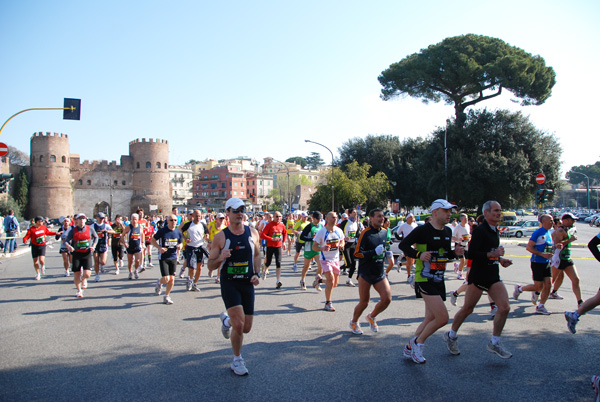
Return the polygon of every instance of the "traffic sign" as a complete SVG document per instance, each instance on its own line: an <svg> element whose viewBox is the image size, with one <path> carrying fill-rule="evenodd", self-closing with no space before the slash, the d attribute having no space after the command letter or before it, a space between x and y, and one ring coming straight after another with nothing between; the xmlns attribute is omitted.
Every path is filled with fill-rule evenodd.
<svg viewBox="0 0 600 402"><path fill-rule="evenodd" d="M538 184L542 184L544 183L546 179L545 175L540 173L536 177L536 181Z"/></svg>
<svg viewBox="0 0 600 402"><path fill-rule="evenodd" d="M0 157L6 156L8 153L8 147L5 143L1 143L0 141Z"/></svg>

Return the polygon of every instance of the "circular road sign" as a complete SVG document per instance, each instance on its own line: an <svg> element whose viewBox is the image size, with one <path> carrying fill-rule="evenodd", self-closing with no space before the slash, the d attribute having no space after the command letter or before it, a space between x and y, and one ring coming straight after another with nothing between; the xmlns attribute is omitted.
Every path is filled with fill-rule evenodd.
<svg viewBox="0 0 600 402"><path fill-rule="evenodd" d="M544 183L546 178L545 175L540 173L536 177L536 181L538 184L542 184Z"/></svg>
<svg viewBox="0 0 600 402"><path fill-rule="evenodd" d="M6 156L8 153L8 147L5 143L1 143L0 141L0 157Z"/></svg>

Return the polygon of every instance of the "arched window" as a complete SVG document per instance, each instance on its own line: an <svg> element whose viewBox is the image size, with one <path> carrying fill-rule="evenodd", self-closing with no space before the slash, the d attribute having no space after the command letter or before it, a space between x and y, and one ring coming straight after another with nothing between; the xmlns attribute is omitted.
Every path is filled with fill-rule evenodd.
<svg viewBox="0 0 600 402"><path fill-rule="evenodd" d="M50 155L50 159L49 157L50 162L56 162L56 156L54 155Z"/></svg>
<svg viewBox="0 0 600 402"><path fill-rule="evenodd" d="M116 180L115 179L113 184L116 185L114 186L118 185L118 181Z"/></svg>
<svg viewBox="0 0 600 402"><path fill-rule="evenodd" d="M164 163L164 169L167 169L167 163Z"/></svg>
<svg viewBox="0 0 600 402"><path fill-rule="evenodd" d="M66 156L63 155L61 159L62 161L62 163L66 163Z"/></svg>
<svg viewBox="0 0 600 402"><path fill-rule="evenodd" d="M91 185L91 180L87 180L87 185Z"/></svg>
<svg viewBox="0 0 600 402"><path fill-rule="evenodd" d="M44 160L44 159L43 155L40 155L40 162L43 162Z"/></svg>
<svg viewBox="0 0 600 402"><path fill-rule="evenodd" d="M138 161L136 164L136 168L139 169L140 168L140 164Z"/></svg>
<svg viewBox="0 0 600 402"><path fill-rule="evenodd" d="M161 167L161 163L160 162L156 162L156 169L160 169Z"/></svg>
<svg viewBox="0 0 600 402"><path fill-rule="evenodd" d="M81 179L78 180L78 185L82 185L82 183L83 183Z"/></svg>
<svg viewBox="0 0 600 402"><path fill-rule="evenodd" d="M146 167L147 169L151 168L151 162L147 161L149 162L146 162Z"/></svg>

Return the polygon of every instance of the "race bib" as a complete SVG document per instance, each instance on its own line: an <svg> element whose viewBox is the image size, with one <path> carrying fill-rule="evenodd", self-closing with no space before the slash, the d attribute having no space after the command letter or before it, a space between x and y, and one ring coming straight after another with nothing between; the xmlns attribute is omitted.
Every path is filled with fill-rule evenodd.
<svg viewBox="0 0 600 402"><path fill-rule="evenodd" d="M248 273L248 269L249 265L246 263L233 263L227 267L227 274L232 275L240 275L244 276Z"/></svg>
<svg viewBox="0 0 600 402"><path fill-rule="evenodd" d="M272 235L272 237L273 241L277 241L281 240L282 236L282 234L278 232L274 232Z"/></svg>
<svg viewBox="0 0 600 402"><path fill-rule="evenodd" d="M335 240L329 240L325 243L330 247L330 250L336 250L338 249L338 245L339 241L338 239L333 239Z"/></svg>
<svg viewBox="0 0 600 402"><path fill-rule="evenodd" d="M76 244L76 248L79 249L84 249L89 248L89 240L81 240L83 241L78 241Z"/></svg>
<svg viewBox="0 0 600 402"><path fill-rule="evenodd" d="M39 236L41 237L37 237L36 242L36 244L44 244L46 240L46 237L44 236Z"/></svg>

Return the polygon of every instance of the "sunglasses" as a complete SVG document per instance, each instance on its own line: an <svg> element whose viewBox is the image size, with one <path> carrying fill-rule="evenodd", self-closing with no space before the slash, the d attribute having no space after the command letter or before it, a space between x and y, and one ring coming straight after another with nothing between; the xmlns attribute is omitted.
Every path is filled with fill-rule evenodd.
<svg viewBox="0 0 600 402"><path fill-rule="evenodd" d="M237 209L231 209L230 212L233 213L241 213L245 212L245 207L240 207Z"/></svg>

